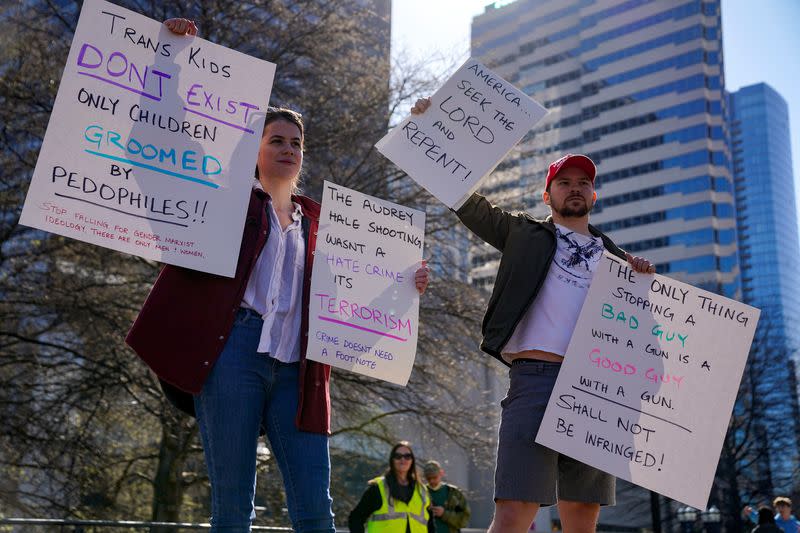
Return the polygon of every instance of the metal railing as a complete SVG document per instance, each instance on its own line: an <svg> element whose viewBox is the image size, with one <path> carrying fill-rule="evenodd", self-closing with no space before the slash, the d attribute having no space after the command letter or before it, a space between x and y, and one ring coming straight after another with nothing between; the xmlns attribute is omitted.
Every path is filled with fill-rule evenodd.
<svg viewBox="0 0 800 533"><path fill-rule="evenodd" d="M39 531L65 533L92 533L100 531L131 530L147 530L151 528L169 528L168 531L179 532L185 530L211 530L211 525L206 523L161 522L143 521L108 520L50 519L18 518L0 518L0 533L4 533L7 529L1 526L29 526L15 531L26 532L31 531L30 527L38 527L33 531ZM598 524L597 529L598 533L635 533L646 532L647 530L635 527L615 526L605 526ZM293 529L289 527L252 525L251 529L255 532L286 533L292 533ZM486 533L487 529L479 528L463 528L460 533ZM552 523L553 531L561 531L560 521L556 519ZM348 529L337 528L337 533L348 533Z"/></svg>
<svg viewBox="0 0 800 533"><path fill-rule="evenodd" d="M7 518L0 518L0 526L6 525L15 526L29 526L38 527L45 531L57 531L61 533L88 533L99 529L111 531L115 529L123 529L146 530L152 528L168 528L172 531L193 530L210 530L211 526L207 523L183 523L115 520L94 520L60 519ZM266 526L258 526L254 525L251 530L255 531L281 533L292 533L292 528L288 527Z"/></svg>
<svg viewBox="0 0 800 533"><path fill-rule="evenodd" d="M15 518L0 518L0 533L7 530L1 526L28 526L18 531L30 531L29 527L36 527L36 531L42 531L64 533L91 533L96 531L135 530L145 530L156 527L165 528L177 532L185 530L210 530L210 524L206 523L155 522L147 521L103 520L57 519ZM253 525L251 529L257 532L284 533L292 533L292 527L266 526ZM474 528L461 529L461 533L485 533L486 529ZM347 529L337 528L337 533L347 533Z"/></svg>

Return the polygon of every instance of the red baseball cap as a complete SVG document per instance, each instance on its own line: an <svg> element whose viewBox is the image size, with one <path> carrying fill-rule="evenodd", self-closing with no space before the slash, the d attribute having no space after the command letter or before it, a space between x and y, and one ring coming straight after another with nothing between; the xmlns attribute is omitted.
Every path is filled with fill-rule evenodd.
<svg viewBox="0 0 800 533"><path fill-rule="evenodd" d="M593 161L587 156L579 154L567 154L550 164L546 179L545 189L549 188L551 182L562 169L572 167L576 167L586 172L593 184L596 176L596 167Z"/></svg>

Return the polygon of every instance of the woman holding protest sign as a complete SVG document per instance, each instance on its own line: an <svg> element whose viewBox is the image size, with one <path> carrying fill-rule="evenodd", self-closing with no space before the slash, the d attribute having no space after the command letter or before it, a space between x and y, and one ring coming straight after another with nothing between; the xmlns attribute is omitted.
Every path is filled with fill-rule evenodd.
<svg viewBox="0 0 800 533"><path fill-rule="evenodd" d="M269 107L266 116L235 277L227 278L173 266L164 266L127 338L127 342L158 375L169 398L197 418L211 482L213 531L249 531L254 513L257 438L264 431L283 477L288 510L295 532L334 532L330 492L330 464L328 442L330 427L329 366L306 359L310 283L320 204L296 193L304 155L304 126L300 114L287 109ZM169 19L164 24L176 34L197 35L196 24L185 19ZM416 271L415 284L421 294L428 285L428 268L424 264Z"/></svg>

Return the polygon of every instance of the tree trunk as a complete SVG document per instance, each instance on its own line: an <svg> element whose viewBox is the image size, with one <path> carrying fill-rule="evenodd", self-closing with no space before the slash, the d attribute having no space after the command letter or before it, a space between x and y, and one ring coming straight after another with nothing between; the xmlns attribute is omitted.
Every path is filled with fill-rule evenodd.
<svg viewBox="0 0 800 533"><path fill-rule="evenodd" d="M183 483L181 474L187 457L187 439L191 438L191 433L181 421L164 417L162 427L162 436L159 448L159 456L153 483L152 520L158 522L179 522L183 496L185 487ZM168 533L175 530L167 526L150 528L151 533Z"/></svg>
<svg viewBox="0 0 800 533"><path fill-rule="evenodd" d="M736 458L733 452L733 437L729 431L725 438L722 453L721 462L725 465L724 478L726 487L724 500L721 501L722 513L725 523L726 531L744 531L744 525L741 516L743 505L740 495L739 479L738 481Z"/></svg>

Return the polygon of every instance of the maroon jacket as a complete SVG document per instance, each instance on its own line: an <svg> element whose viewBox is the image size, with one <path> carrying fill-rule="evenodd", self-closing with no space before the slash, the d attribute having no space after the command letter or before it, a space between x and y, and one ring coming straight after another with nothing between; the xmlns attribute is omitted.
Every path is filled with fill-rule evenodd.
<svg viewBox="0 0 800 533"><path fill-rule="evenodd" d="M229 278L169 265L163 268L128 335L126 341L161 380L185 393L198 394L221 352L232 329L235 316L243 297L250 274L269 234L269 218L266 211L267 195L262 191L253 189L250 199L235 276ZM295 422L300 430L327 434L330 430L329 366L305 359L308 337L308 312L310 296L310 283L320 210L318 203L304 196L294 196L293 200L303 206L303 228L306 238L306 255L303 290L301 353L299 385L299 404ZM165 389L173 401L176 392Z"/></svg>

